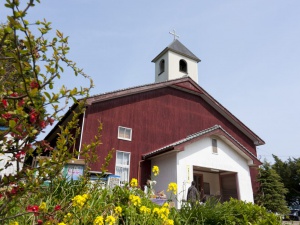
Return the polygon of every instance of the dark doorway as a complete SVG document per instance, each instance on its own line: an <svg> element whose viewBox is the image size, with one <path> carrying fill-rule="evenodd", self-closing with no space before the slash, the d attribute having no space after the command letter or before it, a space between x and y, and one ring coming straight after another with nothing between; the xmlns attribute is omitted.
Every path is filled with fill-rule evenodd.
<svg viewBox="0 0 300 225"><path fill-rule="evenodd" d="M234 198L238 199L237 179L236 173L232 173L234 174L230 174L222 175L220 176L221 188L222 201L229 201L231 197Z"/></svg>
<svg viewBox="0 0 300 225"><path fill-rule="evenodd" d="M203 180L203 175L201 174L194 174L194 176L193 177L196 184L197 185L195 185L197 189L200 194L200 200L203 199L204 195L204 191Z"/></svg>

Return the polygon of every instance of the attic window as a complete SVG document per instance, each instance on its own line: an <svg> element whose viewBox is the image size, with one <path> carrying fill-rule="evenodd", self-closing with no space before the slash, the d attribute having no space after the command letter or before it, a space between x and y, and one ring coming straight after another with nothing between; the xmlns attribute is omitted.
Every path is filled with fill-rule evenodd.
<svg viewBox="0 0 300 225"><path fill-rule="evenodd" d="M165 61L166 60L162 59L159 64L159 70L160 68L159 73L158 75L159 75L165 71Z"/></svg>
<svg viewBox="0 0 300 225"><path fill-rule="evenodd" d="M217 140L218 139L212 139L212 153L217 154L218 153Z"/></svg>
<svg viewBox="0 0 300 225"><path fill-rule="evenodd" d="M128 128L120 126L118 128L118 139L126 140L131 141L132 137L132 129L130 128Z"/></svg>
<svg viewBox="0 0 300 225"><path fill-rule="evenodd" d="M185 60L181 59L179 62L179 69L182 73L183 72L187 73L187 64Z"/></svg>

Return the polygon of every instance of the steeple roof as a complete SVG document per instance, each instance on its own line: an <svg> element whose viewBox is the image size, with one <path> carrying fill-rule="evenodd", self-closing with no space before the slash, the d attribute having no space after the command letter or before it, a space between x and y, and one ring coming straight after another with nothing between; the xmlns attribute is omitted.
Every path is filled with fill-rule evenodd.
<svg viewBox="0 0 300 225"><path fill-rule="evenodd" d="M176 53L180 54L194 60L198 62L202 61L188 49L178 40L176 39L168 46L151 61L153 62L157 61L160 57L168 51L172 51Z"/></svg>

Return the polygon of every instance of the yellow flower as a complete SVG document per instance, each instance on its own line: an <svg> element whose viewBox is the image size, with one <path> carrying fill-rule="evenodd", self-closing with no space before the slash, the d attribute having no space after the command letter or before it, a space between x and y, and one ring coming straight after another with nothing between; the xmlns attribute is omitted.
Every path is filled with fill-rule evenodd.
<svg viewBox="0 0 300 225"><path fill-rule="evenodd" d="M155 214L158 215L159 215L159 210L160 212L159 208L154 208L152 212L155 216Z"/></svg>
<svg viewBox="0 0 300 225"><path fill-rule="evenodd" d="M89 197L89 195L87 194L83 194L82 196L83 198L88 199Z"/></svg>
<svg viewBox="0 0 300 225"><path fill-rule="evenodd" d="M138 186L138 182L137 179L133 178L132 179L130 183L130 186L133 187L137 187Z"/></svg>
<svg viewBox="0 0 300 225"><path fill-rule="evenodd" d="M119 206L117 206L117 208L116 206L114 210L117 215L121 215L122 213L122 208Z"/></svg>
<svg viewBox="0 0 300 225"><path fill-rule="evenodd" d="M164 207L160 209L159 212L159 216L164 220L166 220L168 217L169 213L169 209Z"/></svg>
<svg viewBox="0 0 300 225"><path fill-rule="evenodd" d="M110 215L109 217L108 215L105 221L107 223L110 225L113 225L115 223L116 219L112 216Z"/></svg>
<svg viewBox="0 0 300 225"><path fill-rule="evenodd" d="M72 215L72 213L67 213L64 217L63 221L66 222L67 222L71 219Z"/></svg>
<svg viewBox="0 0 300 225"><path fill-rule="evenodd" d="M131 195L129 197L130 202L135 206L139 206L141 204L141 200L139 196Z"/></svg>
<svg viewBox="0 0 300 225"><path fill-rule="evenodd" d="M162 205L162 207L169 208L169 204L170 203L166 202Z"/></svg>
<svg viewBox="0 0 300 225"><path fill-rule="evenodd" d="M86 194L82 195L79 195L75 196L72 200L72 204L75 208L77 206L78 208L82 208L84 205L88 197L88 195Z"/></svg>
<svg viewBox="0 0 300 225"><path fill-rule="evenodd" d="M47 207L45 202L42 202L39 207L40 210L45 211Z"/></svg>
<svg viewBox="0 0 300 225"><path fill-rule="evenodd" d="M94 221L93 224L94 225L103 225L104 223L104 221L103 216L97 216Z"/></svg>
<svg viewBox="0 0 300 225"><path fill-rule="evenodd" d="M174 221L170 219L168 219L164 221L164 225L174 225Z"/></svg>
<svg viewBox="0 0 300 225"><path fill-rule="evenodd" d="M11 222L10 221L9 225L19 225L19 223L15 221Z"/></svg>
<svg viewBox="0 0 300 225"><path fill-rule="evenodd" d="M65 223L61 222L59 223L57 224L59 225L67 225Z"/></svg>
<svg viewBox="0 0 300 225"><path fill-rule="evenodd" d="M143 214L150 214L151 213L151 209L146 207L147 206L141 206L140 208L140 212Z"/></svg>
<svg viewBox="0 0 300 225"><path fill-rule="evenodd" d="M154 167L153 165L152 171L155 177L156 176L159 174L159 167L155 165Z"/></svg>
<svg viewBox="0 0 300 225"><path fill-rule="evenodd" d="M174 194L175 196L177 192L177 184L173 182L172 182L170 183L169 183L167 191L172 191Z"/></svg>

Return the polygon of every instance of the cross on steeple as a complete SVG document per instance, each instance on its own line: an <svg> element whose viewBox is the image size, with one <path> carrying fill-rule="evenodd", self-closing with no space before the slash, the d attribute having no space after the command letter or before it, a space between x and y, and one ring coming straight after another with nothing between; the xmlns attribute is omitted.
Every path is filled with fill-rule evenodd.
<svg viewBox="0 0 300 225"><path fill-rule="evenodd" d="M173 32L170 32L168 33L174 36L174 40L176 40L176 38L179 38L179 34L178 36L173 28Z"/></svg>

